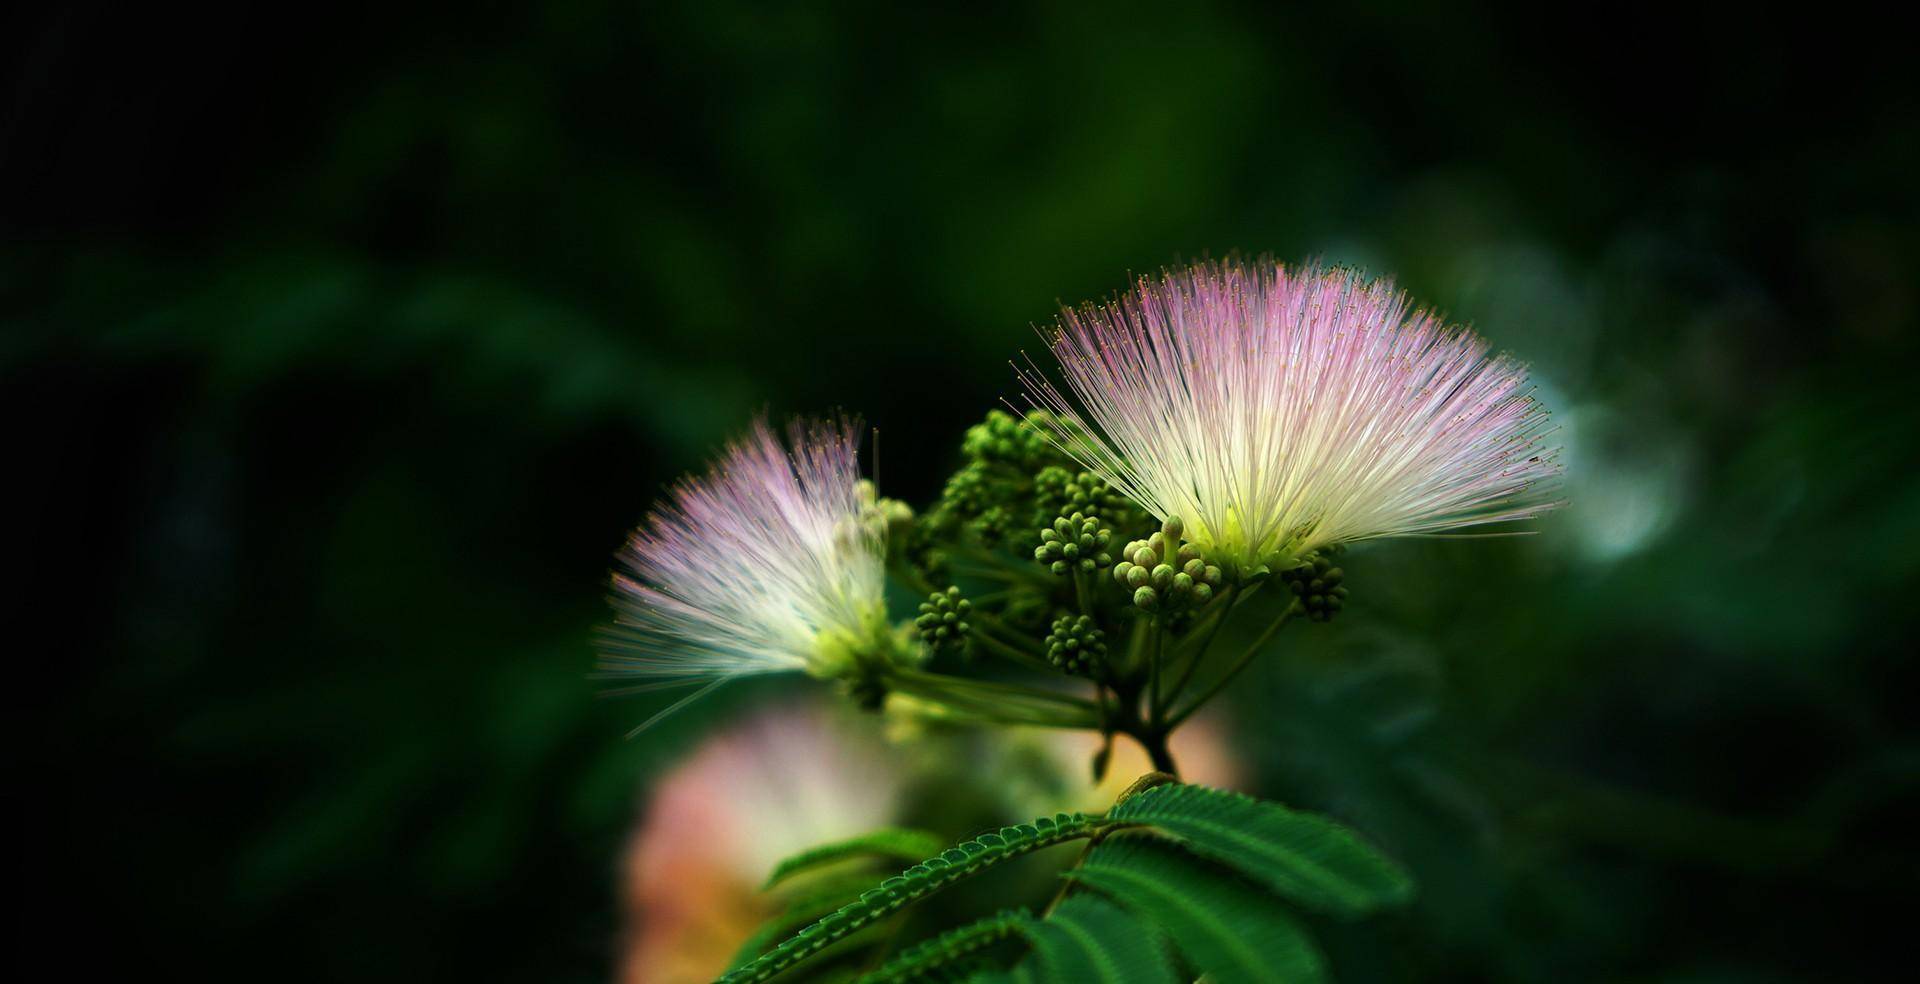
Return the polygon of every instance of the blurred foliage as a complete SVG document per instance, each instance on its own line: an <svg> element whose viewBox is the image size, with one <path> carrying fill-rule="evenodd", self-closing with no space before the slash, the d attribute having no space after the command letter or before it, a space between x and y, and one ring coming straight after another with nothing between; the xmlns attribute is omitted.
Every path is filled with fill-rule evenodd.
<svg viewBox="0 0 1920 984"><path fill-rule="evenodd" d="M1613 38L1534 7L1196 5L1179 10L974 5L939 14L871 3L634 5L563 0L524 7L200 11L78 3L13 14L0 129L0 386L21 551L7 568L16 661L31 668L9 753L41 781L13 792L37 903L24 930L98 934L89 962L293 979L604 979L615 930L611 863L647 777L768 686L732 688L633 743L619 737L655 703L594 701L587 648L611 551L658 491L762 405L781 413L845 405L880 425L882 486L920 503L938 491L964 426L1014 389L1007 367L1054 307L1120 288L1128 271L1233 248L1368 264L1532 361L1565 429L1571 506L1530 539L1377 544L1348 560L1352 615L1301 634L1238 695L1261 793L1347 818L1412 867L1424 891L1411 913L1323 935L1343 980L1826 980L1872 976L1904 910L1887 904L1916 873L1915 591L1920 558L1920 404L1914 403L1917 115L1897 36L1823 7L1792 19L1670 10Z"/></svg>

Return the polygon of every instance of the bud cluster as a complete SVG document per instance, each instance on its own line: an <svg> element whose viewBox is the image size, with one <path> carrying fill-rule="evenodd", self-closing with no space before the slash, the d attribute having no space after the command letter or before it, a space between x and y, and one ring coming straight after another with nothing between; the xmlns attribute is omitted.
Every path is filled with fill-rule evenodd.
<svg viewBox="0 0 1920 984"><path fill-rule="evenodd" d="M1055 455L1037 416L1050 416L1039 410L1029 412L1023 421L1003 411L990 411L983 422L968 429L962 443L962 452L972 461L990 464L1007 464L1029 474Z"/></svg>
<svg viewBox="0 0 1920 984"><path fill-rule="evenodd" d="M1300 564L1281 573L1281 578L1291 589L1310 619L1317 622L1327 622L1344 607L1344 603L1349 591L1343 584L1344 570L1334 565L1323 552L1314 552L1303 557Z"/></svg>
<svg viewBox="0 0 1920 984"><path fill-rule="evenodd" d="M1162 524L1162 529L1146 539L1130 542L1123 553L1123 560L1112 568L1116 581L1133 590L1133 604L1144 611L1173 615L1204 606L1222 584L1223 576L1219 567L1208 565L1196 546L1179 543L1183 528L1179 518L1170 517Z"/></svg>
<svg viewBox="0 0 1920 984"><path fill-rule="evenodd" d="M1004 479L994 474L994 470L985 462L975 461L962 468L952 476L943 492L940 507L943 511L940 521L958 521L985 543L991 545L1001 543L1012 524L1012 517L1005 503L1011 493Z"/></svg>
<svg viewBox="0 0 1920 984"><path fill-rule="evenodd" d="M1050 470L1064 471L1064 458L1046 436L1056 428L1052 415L1037 409L1020 418L999 410L990 412L982 423L970 427L962 443L967 462L950 478L939 500L918 525L923 541L935 541L963 534L990 548L1002 545L1011 531L1023 525L1040 525L1071 511L1036 511L1035 473ZM927 548L909 551L916 558L933 561ZM938 572L929 567L922 572L930 576Z"/></svg>
<svg viewBox="0 0 1920 984"><path fill-rule="evenodd" d="M971 602L962 597L958 587L950 587L943 591L933 592L919 607L919 614L913 623L922 639L936 649L957 647L963 643L971 627L966 620L971 611Z"/></svg>
<svg viewBox="0 0 1920 984"><path fill-rule="evenodd" d="M1108 652L1104 632L1097 627L1093 619L1087 615L1061 617L1052 623L1052 632L1046 637L1047 659L1064 672L1075 675L1092 676L1103 663Z"/></svg>
<svg viewBox="0 0 1920 984"><path fill-rule="evenodd" d="M1076 570L1088 573L1112 563L1112 557L1104 551L1111 539L1111 531L1101 528L1097 518L1076 512L1069 516L1057 517L1051 526L1040 530L1041 543L1035 548L1033 556L1036 560L1049 565L1054 574L1063 575Z"/></svg>
<svg viewBox="0 0 1920 984"><path fill-rule="evenodd" d="M901 500L880 496L874 483L862 478L856 485L856 495L859 505L859 523L875 535L885 537L890 543L907 535L914 526L914 512L911 507Z"/></svg>
<svg viewBox="0 0 1920 984"><path fill-rule="evenodd" d="M1133 527L1140 516L1130 501L1111 487L1105 480L1090 472L1073 470L1062 465L1048 465L1034 475L1033 492L1037 523L1047 523L1054 516L1069 516L1076 512L1100 517L1116 528Z"/></svg>

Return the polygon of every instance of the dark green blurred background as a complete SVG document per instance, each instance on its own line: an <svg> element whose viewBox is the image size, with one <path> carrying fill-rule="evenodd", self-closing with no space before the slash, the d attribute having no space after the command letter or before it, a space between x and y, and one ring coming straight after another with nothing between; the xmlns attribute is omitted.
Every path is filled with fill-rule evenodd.
<svg viewBox="0 0 1920 984"><path fill-rule="evenodd" d="M648 777L765 690L717 696L633 743L620 736L659 702L596 700L587 672L609 554L657 492L764 405L779 413L847 406L883 429L883 487L918 502L937 490L962 428L1015 389L1007 365L1061 300L1092 299L1161 264L1233 249L1364 263L1531 361L1564 426L1570 505L1530 540L1382 543L1352 558L1357 610L1261 669L1237 738L1266 794L1330 810L1362 826L1415 868L1425 894L1413 912L1328 936L1346 980L1833 980L1866 978L1909 929L1920 750L1912 713L1920 479L1916 474L1916 108L1907 43L1888 28L1816 10L1840 37L1747 12L1608 13L1609 34L1528 7L985 7L912 15L887 4L649 6L563 0L535 6L133 12L90 2L10 14L0 154L0 383L11 512L12 757L28 943L79 929L75 968L295 980L591 980L605 977L615 929L614 857Z"/></svg>

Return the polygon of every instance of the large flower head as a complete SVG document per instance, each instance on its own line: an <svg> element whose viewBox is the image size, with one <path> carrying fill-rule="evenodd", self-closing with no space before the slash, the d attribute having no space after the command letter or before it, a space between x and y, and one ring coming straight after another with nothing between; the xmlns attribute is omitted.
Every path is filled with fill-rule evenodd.
<svg viewBox="0 0 1920 984"><path fill-rule="evenodd" d="M1532 395L1524 368L1469 331L1412 306L1387 280L1369 281L1353 271L1232 260L1203 263L1138 281L1129 291L1103 304L1064 310L1048 339L1073 399L1035 370L1020 371L1031 400L1058 415L1055 441L1092 471L1161 519L1178 519L1187 537L1219 562L1245 570L1278 566L1319 547L1367 538L1425 533L1530 517L1556 505L1550 491L1557 473L1545 411Z"/></svg>
<svg viewBox="0 0 1920 984"><path fill-rule="evenodd" d="M714 685L740 676L799 669L821 676L841 675L862 654L877 651L889 636L883 600L885 524L873 502L872 486L857 477L858 424L848 419L793 422L784 444L763 419L727 448L705 476L683 480L618 553L611 600L617 621L602 637L602 668L613 676L652 678L633 689L702 682Z"/></svg>

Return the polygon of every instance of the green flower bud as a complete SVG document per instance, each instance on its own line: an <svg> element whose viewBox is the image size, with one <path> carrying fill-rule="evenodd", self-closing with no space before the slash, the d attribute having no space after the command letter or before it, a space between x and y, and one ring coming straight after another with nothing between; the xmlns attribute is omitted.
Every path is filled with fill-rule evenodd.
<svg viewBox="0 0 1920 984"><path fill-rule="evenodd" d="M1014 526L1015 506L1024 501L1024 491L1019 483L987 463L975 461L962 468L950 478L927 522L933 533L949 536L956 531L965 530L990 546L999 544Z"/></svg>
<svg viewBox="0 0 1920 984"><path fill-rule="evenodd" d="M1125 559L1112 570L1116 581L1134 590L1135 607L1159 614L1171 625L1187 620L1183 617L1212 600L1224 579L1219 567L1206 564L1201 548L1192 544L1182 544L1179 539L1183 526L1176 517L1162 523L1162 528L1145 539L1129 542L1121 553Z"/></svg>
<svg viewBox="0 0 1920 984"><path fill-rule="evenodd" d="M866 526L896 542L908 535L913 528L915 520L914 512L907 504L899 500L879 496L875 484L869 480L863 479L856 483L856 493L860 502L860 519Z"/></svg>
<svg viewBox="0 0 1920 984"><path fill-rule="evenodd" d="M1099 517L1110 526L1128 527L1137 525L1141 518L1137 508L1124 496L1111 487L1105 480L1090 472L1074 470L1062 465L1050 465L1035 473L1033 481L1033 498L1037 523L1049 523L1053 517L1070 515L1075 512Z"/></svg>
<svg viewBox="0 0 1920 984"><path fill-rule="evenodd" d="M1058 517L1050 527L1039 530L1040 544L1034 549L1034 559L1049 565L1053 573L1063 575L1076 570L1089 573L1113 562L1105 550L1111 539L1110 531L1101 528L1098 519L1074 512L1070 517Z"/></svg>
<svg viewBox="0 0 1920 984"><path fill-rule="evenodd" d="M1327 622L1343 608L1349 591L1344 585L1344 569L1335 566L1326 554L1332 551L1322 551L1308 554L1302 557L1297 565L1281 573L1282 580L1289 586L1304 611L1312 621Z"/></svg>
<svg viewBox="0 0 1920 984"><path fill-rule="evenodd" d="M970 629L967 618L971 610L971 602L962 597L958 587L950 587L946 590L933 592L918 608L919 613L914 622L914 627L922 639L934 649L956 648L963 643Z"/></svg>
<svg viewBox="0 0 1920 984"><path fill-rule="evenodd" d="M989 411L983 423L970 427L962 441L962 452L975 463L1010 465L1024 473L1031 474L1056 457L1046 430L1049 415L1042 412L1029 413L1023 421L1002 410Z"/></svg>
<svg viewBox="0 0 1920 984"><path fill-rule="evenodd" d="M1003 541L1014 525L1011 511L1007 507L995 505L986 509L968 526L982 542L988 545L997 545Z"/></svg>
<svg viewBox="0 0 1920 984"><path fill-rule="evenodd" d="M1046 639L1048 660L1066 673L1092 677L1102 670L1107 653L1105 635L1088 615L1062 617L1052 622L1052 630Z"/></svg>

